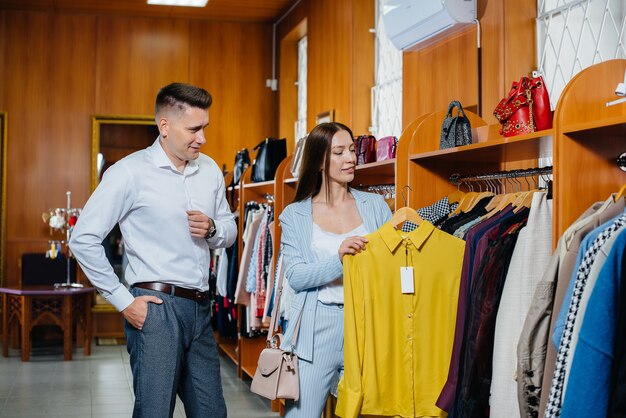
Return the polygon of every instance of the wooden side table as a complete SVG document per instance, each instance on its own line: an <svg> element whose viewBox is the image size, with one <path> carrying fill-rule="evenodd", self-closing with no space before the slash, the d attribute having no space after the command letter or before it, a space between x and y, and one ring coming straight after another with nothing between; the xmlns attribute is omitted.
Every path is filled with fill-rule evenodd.
<svg viewBox="0 0 626 418"><path fill-rule="evenodd" d="M54 289L50 287L27 289L0 288L3 303L2 326L2 357L8 357L9 337L9 326L15 324L19 325L21 332L21 339L22 361L30 361L31 341L30 336L32 328L40 323L45 319L51 320L62 329L64 344L64 360L72 360L72 335L74 323L82 328L84 339L84 349L87 356L91 354L91 307L94 288L66 289Z"/></svg>

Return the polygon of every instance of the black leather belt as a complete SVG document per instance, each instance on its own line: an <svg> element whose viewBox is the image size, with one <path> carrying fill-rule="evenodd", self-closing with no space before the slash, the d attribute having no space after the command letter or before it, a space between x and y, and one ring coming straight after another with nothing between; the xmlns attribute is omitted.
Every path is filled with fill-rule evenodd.
<svg viewBox="0 0 626 418"><path fill-rule="evenodd" d="M171 295L181 297L195 301L199 303L203 303L209 301L209 292L207 291L203 292L191 289L184 288L169 284L158 282L140 282L133 285L135 287L162 292Z"/></svg>

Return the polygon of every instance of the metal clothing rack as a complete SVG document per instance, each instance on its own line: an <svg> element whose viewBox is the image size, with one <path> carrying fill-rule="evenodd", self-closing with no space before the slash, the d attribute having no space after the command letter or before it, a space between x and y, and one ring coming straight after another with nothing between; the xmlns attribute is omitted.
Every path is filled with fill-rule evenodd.
<svg viewBox="0 0 626 418"><path fill-rule="evenodd" d="M449 177L449 181L460 188L461 184L466 184L470 191L473 191L472 183L477 183L480 192L482 189L481 183L485 185L487 190L493 191L495 193L507 193L507 180L511 183L512 188L519 192L523 188L523 184L517 179L524 178L530 189L530 184L527 179L537 176L543 179L543 176L548 176L552 175L552 166L541 167L526 169L520 169L477 174L467 174L463 175L458 173L453 174ZM545 179L547 188L550 188L551 182L551 178ZM540 182L535 182L538 188Z"/></svg>

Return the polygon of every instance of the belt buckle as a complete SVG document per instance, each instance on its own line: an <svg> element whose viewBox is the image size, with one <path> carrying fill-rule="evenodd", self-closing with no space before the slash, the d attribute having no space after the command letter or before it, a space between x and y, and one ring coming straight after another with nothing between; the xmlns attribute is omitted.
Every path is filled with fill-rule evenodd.
<svg viewBox="0 0 626 418"><path fill-rule="evenodd" d="M205 293L198 291L196 291L195 294L195 299L197 303L202 303L206 301L208 295Z"/></svg>

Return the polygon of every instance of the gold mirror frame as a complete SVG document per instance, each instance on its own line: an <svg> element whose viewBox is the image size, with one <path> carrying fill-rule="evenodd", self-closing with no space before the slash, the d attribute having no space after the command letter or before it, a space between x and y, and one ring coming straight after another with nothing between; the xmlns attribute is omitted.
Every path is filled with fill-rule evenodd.
<svg viewBox="0 0 626 418"><path fill-rule="evenodd" d="M142 115L94 115L92 118L92 137L91 160L91 192L93 192L99 183L97 165L97 156L100 151L100 136L102 125L108 124L113 125L156 125L154 118L154 116Z"/></svg>
<svg viewBox="0 0 626 418"><path fill-rule="evenodd" d="M7 137L8 133L7 120L7 112L0 112L0 163L1 177L0 181L1 193L0 247L0 260L5 260L6 242L6 215L7 209L6 205L7 201L6 196L7 160ZM5 267L4 261L0 267L0 287L4 287Z"/></svg>

